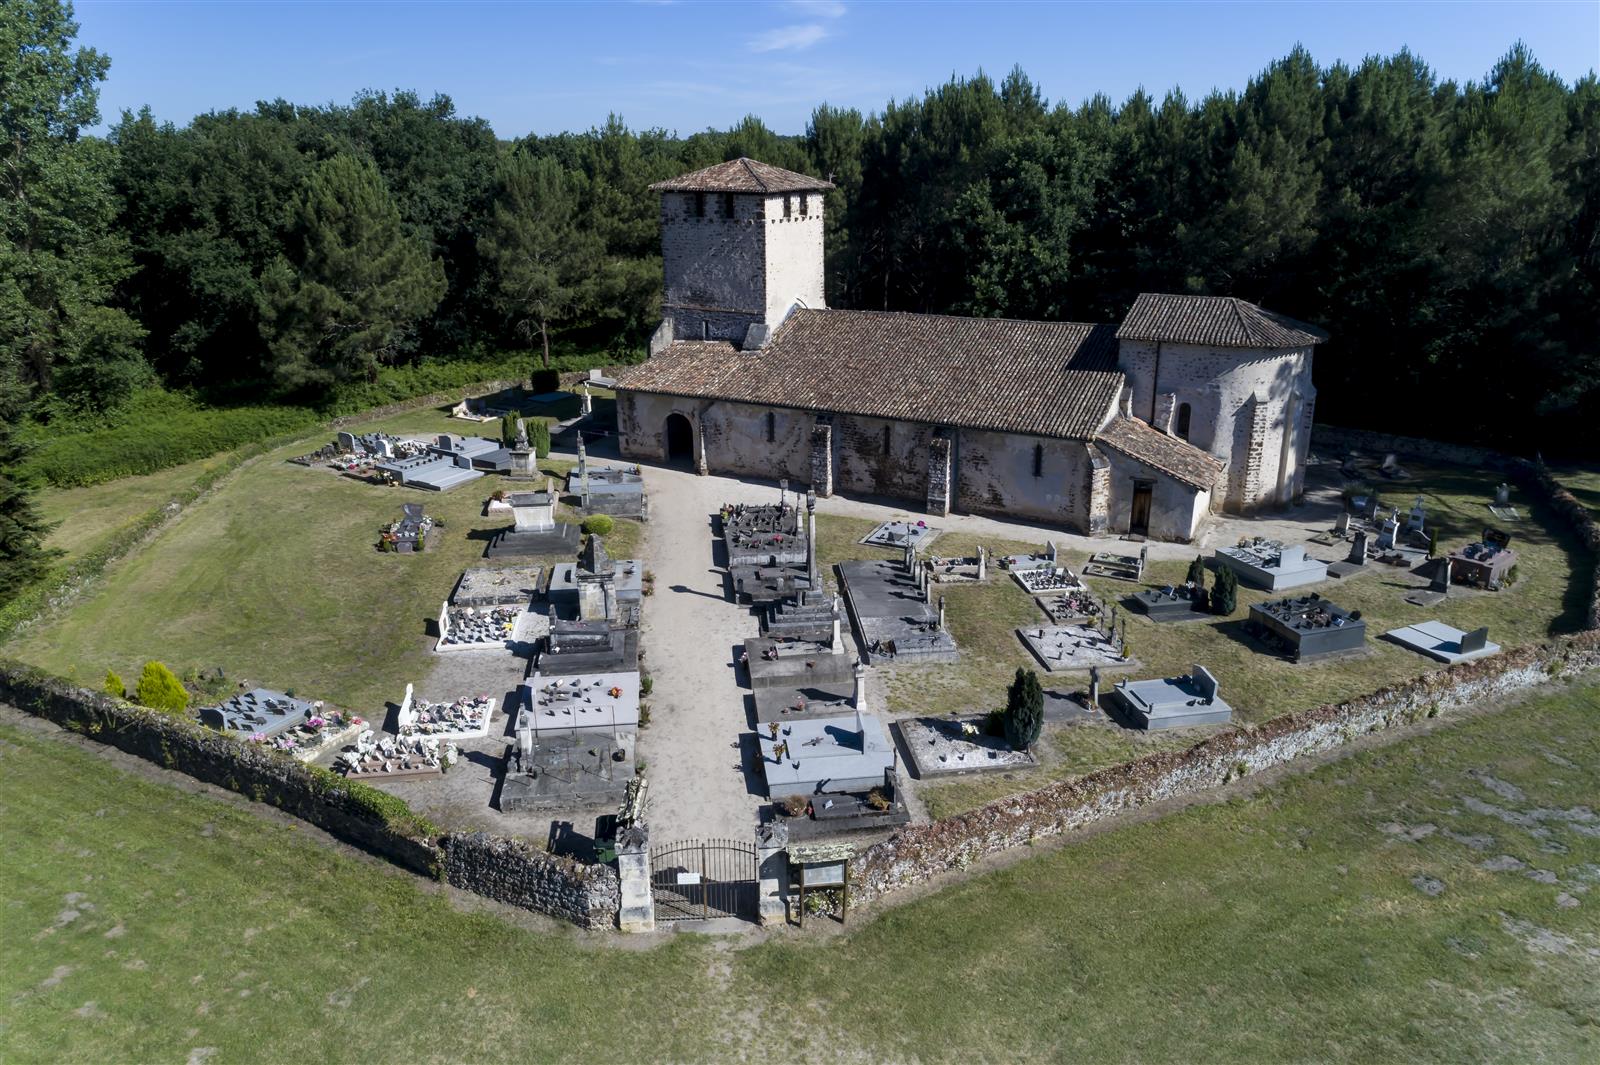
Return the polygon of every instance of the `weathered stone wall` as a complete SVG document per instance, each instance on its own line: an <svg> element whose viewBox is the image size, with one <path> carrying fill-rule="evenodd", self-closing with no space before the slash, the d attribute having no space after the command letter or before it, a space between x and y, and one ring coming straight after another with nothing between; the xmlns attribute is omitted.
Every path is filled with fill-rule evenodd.
<svg viewBox="0 0 1600 1065"><path fill-rule="evenodd" d="M1505 454L1485 448L1441 442L1386 433L1318 424L1312 431L1312 444L1329 454L1324 457L1336 457L1354 449L1379 456L1392 452L1403 457L1501 470L1509 469L1515 460Z"/></svg>
<svg viewBox="0 0 1600 1065"><path fill-rule="evenodd" d="M1106 503L1106 515L1109 529L1118 533L1129 530L1134 482L1139 479L1153 482L1149 537L1157 540L1186 542L1192 539L1198 525L1209 513L1210 493L1195 489L1158 470L1108 447L1102 449L1109 463L1108 493Z"/></svg>
<svg viewBox="0 0 1600 1065"><path fill-rule="evenodd" d="M887 495L911 501L920 507L925 505L928 467L928 451L935 427L929 424L838 414L833 429L835 472L834 487L836 492L863 495ZM884 447L886 427L888 431L888 449Z"/></svg>
<svg viewBox="0 0 1600 1065"><path fill-rule="evenodd" d="M504 903L564 919L586 928L611 928L620 904L618 875L611 867L584 863L539 851L520 841L476 833L447 836L442 842L444 870L449 884Z"/></svg>
<svg viewBox="0 0 1600 1065"><path fill-rule="evenodd" d="M1154 424L1161 424L1162 397L1170 394L1171 423L1177 424L1176 410L1183 404L1190 405L1190 441L1220 459L1226 466L1226 485L1219 498L1225 509L1239 511L1273 503L1281 475L1287 494L1294 497L1303 490L1304 462L1309 445L1309 415L1317 395L1312 380L1313 348L1262 351L1143 341L1120 341L1118 363L1129 378L1131 414ZM1262 433L1252 438L1256 396L1260 398Z"/></svg>
<svg viewBox="0 0 1600 1065"><path fill-rule="evenodd" d="M614 870L539 852L518 841L477 834L451 837L409 809L402 800L358 781L351 781L260 745L249 744L201 726L192 720L139 707L13 662L0 662L0 701L154 763L284 810L350 843L408 869L497 900L590 927L608 927L615 918L618 895Z"/></svg>
<svg viewBox="0 0 1600 1065"><path fill-rule="evenodd" d="M957 509L970 513L1029 518L1063 525L1081 533L1089 532L1088 460L1084 442L961 428L956 449L957 466L954 474ZM1042 447L1039 476L1035 476L1035 447Z"/></svg>
<svg viewBox="0 0 1600 1065"><path fill-rule="evenodd" d="M1334 706L1324 706L1213 737L1182 751L1161 753L988 804L969 813L903 829L857 855L851 862L851 882L858 898L869 899L912 886L994 854L1095 823L1113 815L1159 801L1197 794L1241 777L1346 744L1357 737L1522 691L1552 678L1600 668L1600 635L1590 632L1552 644L1517 649L1498 656L1428 674L1416 681Z"/></svg>

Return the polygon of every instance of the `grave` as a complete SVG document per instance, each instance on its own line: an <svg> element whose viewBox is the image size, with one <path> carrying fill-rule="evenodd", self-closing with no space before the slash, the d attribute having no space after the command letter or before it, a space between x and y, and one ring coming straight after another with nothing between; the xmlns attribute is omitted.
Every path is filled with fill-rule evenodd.
<svg viewBox="0 0 1600 1065"><path fill-rule="evenodd" d="M450 598L451 605L480 607L491 606L526 606L539 597L543 566L510 566L505 568L475 567L463 571Z"/></svg>
<svg viewBox="0 0 1600 1065"><path fill-rule="evenodd" d="M1257 537L1233 547L1218 548L1214 556L1219 563L1232 569L1242 582L1261 589L1276 591L1321 582L1327 578L1328 564L1306 556L1304 545L1286 546L1277 541Z"/></svg>
<svg viewBox="0 0 1600 1065"><path fill-rule="evenodd" d="M605 549L602 536L589 535L578 563L560 563L553 567L548 597L553 610L561 617L593 622L604 621L627 627L637 626L642 608L643 563L636 559L613 560Z"/></svg>
<svg viewBox="0 0 1600 1065"><path fill-rule="evenodd" d="M640 468L635 466L592 468L588 461L583 434L578 433L578 466L567 475L566 494L577 497L586 514L602 514L644 520L648 518L648 501Z"/></svg>
<svg viewBox="0 0 1600 1065"><path fill-rule="evenodd" d="M549 632L537 657L536 668L546 676L565 676L638 670L638 630L616 628L604 621L590 622L558 619L551 622Z"/></svg>
<svg viewBox="0 0 1600 1065"><path fill-rule="evenodd" d="M1178 623L1211 619L1213 615L1196 607L1194 599L1196 588L1187 582L1181 585L1145 589L1127 598L1133 608L1158 623Z"/></svg>
<svg viewBox="0 0 1600 1065"><path fill-rule="evenodd" d="M814 808L820 795L866 792L885 784L885 774L896 768L896 750L880 719L873 713L857 710L850 716L766 723L756 729L761 751L760 763L770 797L776 800L794 796L812 797Z"/></svg>
<svg viewBox="0 0 1600 1065"><path fill-rule="evenodd" d="M856 663L853 656L828 645L805 640L777 639L762 636L745 640L742 662L746 666L752 689L759 690L770 687L792 688L812 684L842 684L848 689L851 684Z"/></svg>
<svg viewBox="0 0 1600 1065"><path fill-rule="evenodd" d="M1085 588L1054 595L1037 596L1034 601L1054 624L1064 624L1076 620L1099 617L1102 613L1102 606L1092 593Z"/></svg>
<svg viewBox="0 0 1600 1065"><path fill-rule="evenodd" d="M516 420L516 433L511 447L506 451L505 468L502 472L511 480L535 480L539 475L537 451L529 442L525 420L519 416Z"/></svg>
<svg viewBox="0 0 1600 1065"><path fill-rule="evenodd" d="M909 546L920 551L938 535L940 530L930 526L924 521L908 521L888 521L881 523L860 540L860 544L902 550Z"/></svg>
<svg viewBox="0 0 1600 1065"><path fill-rule="evenodd" d="M1448 596L1451 583L1452 562L1449 558L1433 559L1428 565L1432 571L1428 588L1415 591L1406 596L1406 601L1414 605L1429 607L1436 605Z"/></svg>
<svg viewBox="0 0 1600 1065"><path fill-rule="evenodd" d="M897 725L917 779L959 774L1022 769L1035 765L1037 761L1031 752L1014 750L1003 737L989 735L984 731L985 719L980 716L965 718L939 718L925 717L899 720Z"/></svg>
<svg viewBox="0 0 1600 1065"><path fill-rule="evenodd" d="M1036 596L1049 594L1084 591L1085 587L1069 567L1042 566L1028 569L1012 569L1012 577L1028 594Z"/></svg>
<svg viewBox="0 0 1600 1065"><path fill-rule="evenodd" d="M578 534L575 526L557 521L555 515L557 496L547 481L546 489L508 493L506 500L512 510L514 525L496 534L486 549L486 558L544 555L569 555L578 548Z"/></svg>
<svg viewBox="0 0 1600 1065"><path fill-rule="evenodd" d="M980 545L976 556L967 556L956 558L949 558L938 556L930 556L928 560L932 580L939 583L958 582L983 582L987 580L988 572L987 550Z"/></svg>
<svg viewBox="0 0 1600 1065"><path fill-rule="evenodd" d="M434 702L424 699L413 699L413 685L408 684L397 717L397 731L400 736L430 736L443 740L459 740L483 738L488 735L498 700L486 694L462 697L450 702Z"/></svg>
<svg viewBox="0 0 1600 1065"><path fill-rule="evenodd" d="M199 709L200 722L205 726L236 737L266 740L298 727L311 719L320 708L320 704L296 698L283 692L262 688L233 695L223 703Z"/></svg>
<svg viewBox="0 0 1600 1065"><path fill-rule="evenodd" d="M1357 652L1365 647L1366 626L1359 612L1347 611L1315 593L1306 596L1271 600L1250 606L1249 621L1253 634L1280 648L1295 662L1304 662Z"/></svg>
<svg viewBox="0 0 1600 1065"><path fill-rule="evenodd" d="M1468 633L1438 621L1431 620L1387 631L1384 637L1424 655L1449 664L1473 660L1498 653L1501 647L1487 640L1488 630L1484 627Z"/></svg>
<svg viewBox="0 0 1600 1065"><path fill-rule="evenodd" d="M865 667L847 655L755 657L765 650L759 641L750 641L747 646L757 721L762 723L850 715L857 709L868 709L865 699Z"/></svg>
<svg viewBox="0 0 1600 1065"><path fill-rule="evenodd" d="M1367 571L1366 567L1371 553L1369 546L1370 540L1369 534L1365 529L1355 532L1352 542L1351 548L1346 559L1328 564L1328 572L1331 577L1343 579L1355 576Z"/></svg>
<svg viewBox="0 0 1600 1065"><path fill-rule="evenodd" d="M810 548L815 526L815 495L807 494L807 522L803 527L798 506L787 503L787 481L782 482L785 494L776 505L748 505L724 506L720 516L734 600L759 606L797 597L804 592L822 590Z"/></svg>
<svg viewBox="0 0 1600 1065"><path fill-rule="evenodd" d="M927 572L920 560L906 559L841 562L837 567L841 589L870 662L909 658L919 661L947 661L956 658L956 641L946 629L942 596L937 607L929 602Z"/></svg>
<svg viewBox="0 0 1600 1065"><path fill-rule="evenodd" d="M632 733L639 727L640 675L637 671L627 671L561 676L546 676L536 671L522 686L523 701L516 718L515 729L520 741L523 733L577 732Z"/></svg>
<svg viewBox="0 0 1600 1065"><path fill-rule="evenodd" d="M1140 581L1147 561L1148 547L1142 547L1138 556L1129 556L1106 552L1097 552L1091 555L1082 572L1086 576L1096 576L1133 582Z"/></svg>
<svg viewBox="0 0 1600 1065"><path fill-rule="evenodd" d="M1094 666L1102 670L1123 670L1137 667L1137 661L1126 656L1125 620L1121 632L1102 632L1098 625L1082 624L1022 627L1015 631L1047 672L1085 671Z"/></svg>
<svg viewBox="0 0 1600 1065"><path fill-rule="evenodd" d="M400 553L413 553L426 547L426 538L435 526L433 520L425 515L423 503L403 503L401 520L384 527L380 532L380 549Z"/></svg>
<svg viewBox="0 0 1600 1065"><path fill-rule="evenodd" d="M533 612L525 605L455 606L446 601L442 606L437 622L441 634L433 649L437 652L476 651L480 650L515 651L522 645L531 645L547 632L547 619Z"/></svg>
<svg viewBox="0 0 1600 1065"><path fill-rule="evenodd" d="M840 651L844 649L842 627L844 608L840 596L808 592L802 592L796 600L775 604L763 615L761 625L763 635L776 640L796 640L825 645L832 650Z"/></svg>
<svg viewBox="0 0 1600 1065"><path fill-rule="evenodd" d="M1505 522L1520 521L1522 516L1510 502L1511 486L1507 483L1502 483L1496 487L1494 503L1488 505L1491 512L1498 519Z"/></svg>
<svg viewBox="0 0 1600 1065"><path fill-rule="evenodd" d="M335 759L334 766L348 777L373 777L391 780L430 778L442 776L446 768L459 760L459 749L448 739L414 733L400 737L376 736L370 728L362 731L352 749L347 749Z"/></svg>
<svg viewBox="0 0 1600 1065"><path fill-rule="evenodd" d="M1464 585L1496 591L1502 587L1511 568L1517 564L1517 554L1509 548L1510 535L1498 529L1485 528L1480 541L1463 546L1449 555L1453 581Z"/></svg>
<svg viewBox="0 0 1600 1065"><path fill-rule="evenodd" d="M1121 680L1112 689L1112 700L1130 717L1133 727L1152 731L1173 728L1226 723L1231 720L1231 707L1221 698L1216 680L1203 666L1194 665L1190 674L1176 677L1135 681Z"/></svg>
<svg viewBox="0 0 1600 1065"><path fill-rule="evenodd" d="M632 733L623 735L542 733L530 736L526 747L519 743L508 745L504 758L505 774L501 786L499 806L503 812L519 812L557 804L564 807L601 805L614 806L626 795L628 783L636 778Z"/></svg>
<svg viewBox="0 0 1600 1065"><path fill-rule="evenodd" d="M1001 567L1013 572L1023 571L1041 568L1056 568L1059 564L1059 552L1053 541L1047 541L1045 549L1040 552L1002 556L998 560Z"/></svg>

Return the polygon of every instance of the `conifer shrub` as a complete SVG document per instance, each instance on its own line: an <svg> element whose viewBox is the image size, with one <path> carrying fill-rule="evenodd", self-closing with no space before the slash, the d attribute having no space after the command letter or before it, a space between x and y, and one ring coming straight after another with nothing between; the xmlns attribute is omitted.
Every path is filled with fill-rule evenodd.
<svg viewBox="0 0 1600 1065"><path fill-rule="evenodd" d="M1036 672L1019 667L1009 688L1004 721L1005 738L1014 750L1027 750L1036 742L1041 732L1044 718L1044 694Z"/></svg>
<svg viewBox="0 0 1600 1065"><path fill-rule="evenodd" d="M1213 613L1224 616L1232 614L1236 610L1238 585L1237 577L1231 568L1223 565L1218 571L1214 587L1211 592L1211 605Z"/></svg>
<svg viewBox="0 0 1600 1065"><path fill-rule="evenodd" d="M606 536L611 534L615 527L615 521L611 516L603 514L589 515L584 519L581 526L584 532L593 535Z"/></svg>
<svg viewBox="0 0 1600 1065"><path fill-rule="evenodd" d="M189 694L179 679L169 668L159 661L152 660L145 663L135 690L135 701L143 706L170 714L181 714L186 710L189 702Z"/></svg>
<svg viewBox="0 0 1600 1065"><path fill-rule="evenodd" d="M118 699L125 699L127 695L126 685L122 678L113 670L108 669L103 684L103 688L106 693Z"/></svg>

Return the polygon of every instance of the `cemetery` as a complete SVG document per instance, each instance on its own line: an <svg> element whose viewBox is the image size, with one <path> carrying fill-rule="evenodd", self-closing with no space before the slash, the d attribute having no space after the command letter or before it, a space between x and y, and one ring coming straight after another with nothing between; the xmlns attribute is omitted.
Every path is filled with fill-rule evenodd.
<svg viewBox="0 0 1600 1065"><path fill-rule="evenodd" d="M504 499L512 511L513 525L496 533L485 550L485 557L492 558L568 554L578 548L578 532L575 526L557 520L556 509L559 499L547 480L544 490L509 492Z"/></svg>
<svg viewBox="0 0 1600 1065"><path fill-rule="evenodd" d="M1510 535L1494 528L1485 528L1481 539L1451 552L1448 558L1453 582L1496 592L1505 584L1511 571L1518 563L1517 553L1509 548Z"/></svg>
<svg viewBox="0 0 1600 1065"><path fill-rule="evenodd" d="M1159 679L1118 681L1112 689L1113 704L1126 714L1132 727L1149 731L1228 723L1232 717L1232 708L1220 696L1217 681L1207 669L1195 664L1187 674Z"/></svg>
<svg viewBox="0 0 1600 1065"><path fill-rule="evenodd" d="M421 736L432 737L440 740L461 741L488 737L498 700L487 694L461 697L449 702L437 702L413 697L413 686L408 684L405 695L397 715L397 730L400 737Z"/></svg>
<svg viewBox="0 0 1600 1065"><path fill-rule="evenodd" d="M580 431L577 435L578 466L567 474L566 494L577 499L579 508L586 514L602 514L648 520L648 500L640 467L634 465L593 468L589 461L583 435Z"/></svg>
<svg viewBox="0 0 1600 1065"><path fill-rule="evenodd" d="M1165 624L1213 619L1215 615L1201 608L1197 600L1197 590L1189 581L1179 584L1145 589L1130 596L1127 600L1134 610L1146 616L1152 621Z"/></svg>
<svg viewBox="0 0 1600 1065"><path fill-rule="evenodd" d="M1268 591L1279 591L1321 582L1327 579L1327 563L1307 556L1304 545L1287 546L1278 541L1255 537L1231 547L1219 547L1215 553L1216 562L1232 569L1243 583Z"/></svg>
<svg viewBox="0 0 1600 1065"><path fill-rule="evenodd" d="M574 619L587 622L603 622L629 628L637 626L643 598L643 563L636 559L613 560L605 548L603 536L591 534L585 542L582 554L577 562L565 562L552 567L550 584L546 594L554 615L566 620Z"/></svg>
<svg viewBox="0 0 1600 1065"><path fill-rule="evenodd" d="M396 737L375 735L371 729L363 729L354 745L340 754L335 761L335 767L349 777L375 777L388 781L439 778L460 759L460 751L452 741L414 732Z"/></svg>
<svg viewBox="0 0 1600 1065"><path fill-rule="evenodd" d="M1103 612L1103 606L1091 591L1085 587L1057 594L1049 594L1036 597L1034 602L1054 624L1063 624L1077 620L1098 618Z"/></svg>
<svg viewBox="0 0 1600 1065"><path fill-rule="evenodd" d="M1138 556L1123 555L1110 552L1093 552L1082 570L1084 575L1102 577L1131 582L1137 582L1142 579L1148 558L1148 547L1142 547Z"/></svg>
<svg viewBox="0 0 1600 1065"><path fill-rule="evenodd" d="M815 496L808 497L807 514L808 526L801 521L799 495L792 504L788 500L788 481L783 481L778 504L724 506L719 515L733 600L763 607L796 597L804 591L821 589L810 545L814 536Z"/></svg>
<svg viewBox="0 0 1600 1065"><path fill-rule="evenodd" d="M509 566L497 568L477 566L466 569L461 574L449 600L452 606L464 607L527 606L539 597L544 569L538 565L526 566Z"/></svg>
<svg viewBox="0 0 1600 1065"><path fill-rule="evenodd" d="M1271 600L1251 605L1249 617L1254 634L1270 644L1281 649L1292 661L1306 662L1365 650L1365 624L1359 611L1346 611L1313 591L1306 596Z"/></svg>
<svg viewBox="0 0 1600 1065"><path fill-rule="evenodd" d="M548 676L573 676L596 673L637 670L639 658L638 631L632 628L619 628L606 621L565 620L557 618L550 621L550 629L535 659L536 669Z"/></svg>
<svg viewBox="0 0 1600 1065"><path fill-rule="evenodd" d="M873 663L906 657L921 663L954 659L957 649L955 640L946 627L947 619L943 595L934 604L929 588L929 570L924 562L908 547L902 559L841 562L837 567L841 590L862 645Z"/></svg>
<svg viewBox="0 0 1600 1065"><path fill-rule="evenodd" d="M1013 578L1029 595L1041 596L1053 593L1081 592L1085 587L1069 567L1062 566L1043 566L1034 568L1011 571Z"/></svg>
<svg viewBox="0 0 1600 1065"><path fill-rule="evenodd" d="M260 688L233 695L223 703L200 709L199 716L202 724L218 731L248 739L271 740L279 734L298 727L313 718L321 708L319 703L296 698L283 692Z"/></svg>
<svg viewBox="0 0 1600 1065"><path fill-rule="evenodd" d="M877 714L853 708L838 716L765 723L756 730L761 752L760 766L770 796L777 801L800 795L810 800L814 811L826 798L864 793L884 786L897 761L894 745Z"/></svg>
<svg viewBox="0 0 1600 1065"><path fill-rule="evenodd" d="M507 747L502 761L505 768L498 801L499 810L511 814L559 810L564 814L579 809L615 808L631 781L638 780L632 734L541 732L529 730L516 733L516 741Z"/></svg>

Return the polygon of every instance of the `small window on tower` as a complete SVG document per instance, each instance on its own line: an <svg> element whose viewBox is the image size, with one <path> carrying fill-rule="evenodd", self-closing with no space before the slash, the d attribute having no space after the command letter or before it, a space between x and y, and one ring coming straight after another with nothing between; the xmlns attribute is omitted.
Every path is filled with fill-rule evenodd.
<svg viewBox="0 0 1600 1065"><path fill-rule="evenodd" d="M1179 406L1177 413L1175 435L1186 441L1190 438L1192 412L1190 404L1184 403Z"/></svg>
<svg viewBox="0 0 1600 1065"><path fill-rule="evenodd" d="M707 320L702 320L702 340L710 340L709 321Z"/></svg>
<svg viewBox="0 0 1600 1065"><path fill-rule="evenodd" d="M775 413L769 411L766 415L766 438L767 442L771 443L775 442L776 436L776 424Z"/></svg>
<svg viewBox="0 0 1600 1065"><path fill-rule="evenodd" d="M786 193L783 199L783 210L784 218L788 219L792 217L792 197Z"/></svg>
<svg viewBox="0 0 1600 1065"><path fill-rule="evenodd" d="M722 209L723 217L732 220L735 216L735 195L729 191L722 194Z"/></svg>
<svg viewBox="0 0 1600 1065"><path fill-rule="evenodd" d="M1033 476L1037 478L1042 476L1043 471L1044 451L1042 444L1036 444L1034 449L1033 460Z"/></svg>
<svg viewBox="0 0 1600 1065"><path fill-rule="evenodd" d="M694 194L694 216L698 218L704 218L706 215L706 194L702 192L698 192Z"/></svg>
<svg viewBox="0 0 1600 1065"><path fill-rule="evenodd" d="M886 455L890 454L892 438L891 434L892 428L890 425L885 425L883 432L882 443L882 453Z"/></svg>
<svg viewBox="0 0 1600 1065"><path fill-rule="evenodd" d="M799 196L800 217L807 217L809 213L809 195L804 193Z"/></svg>

